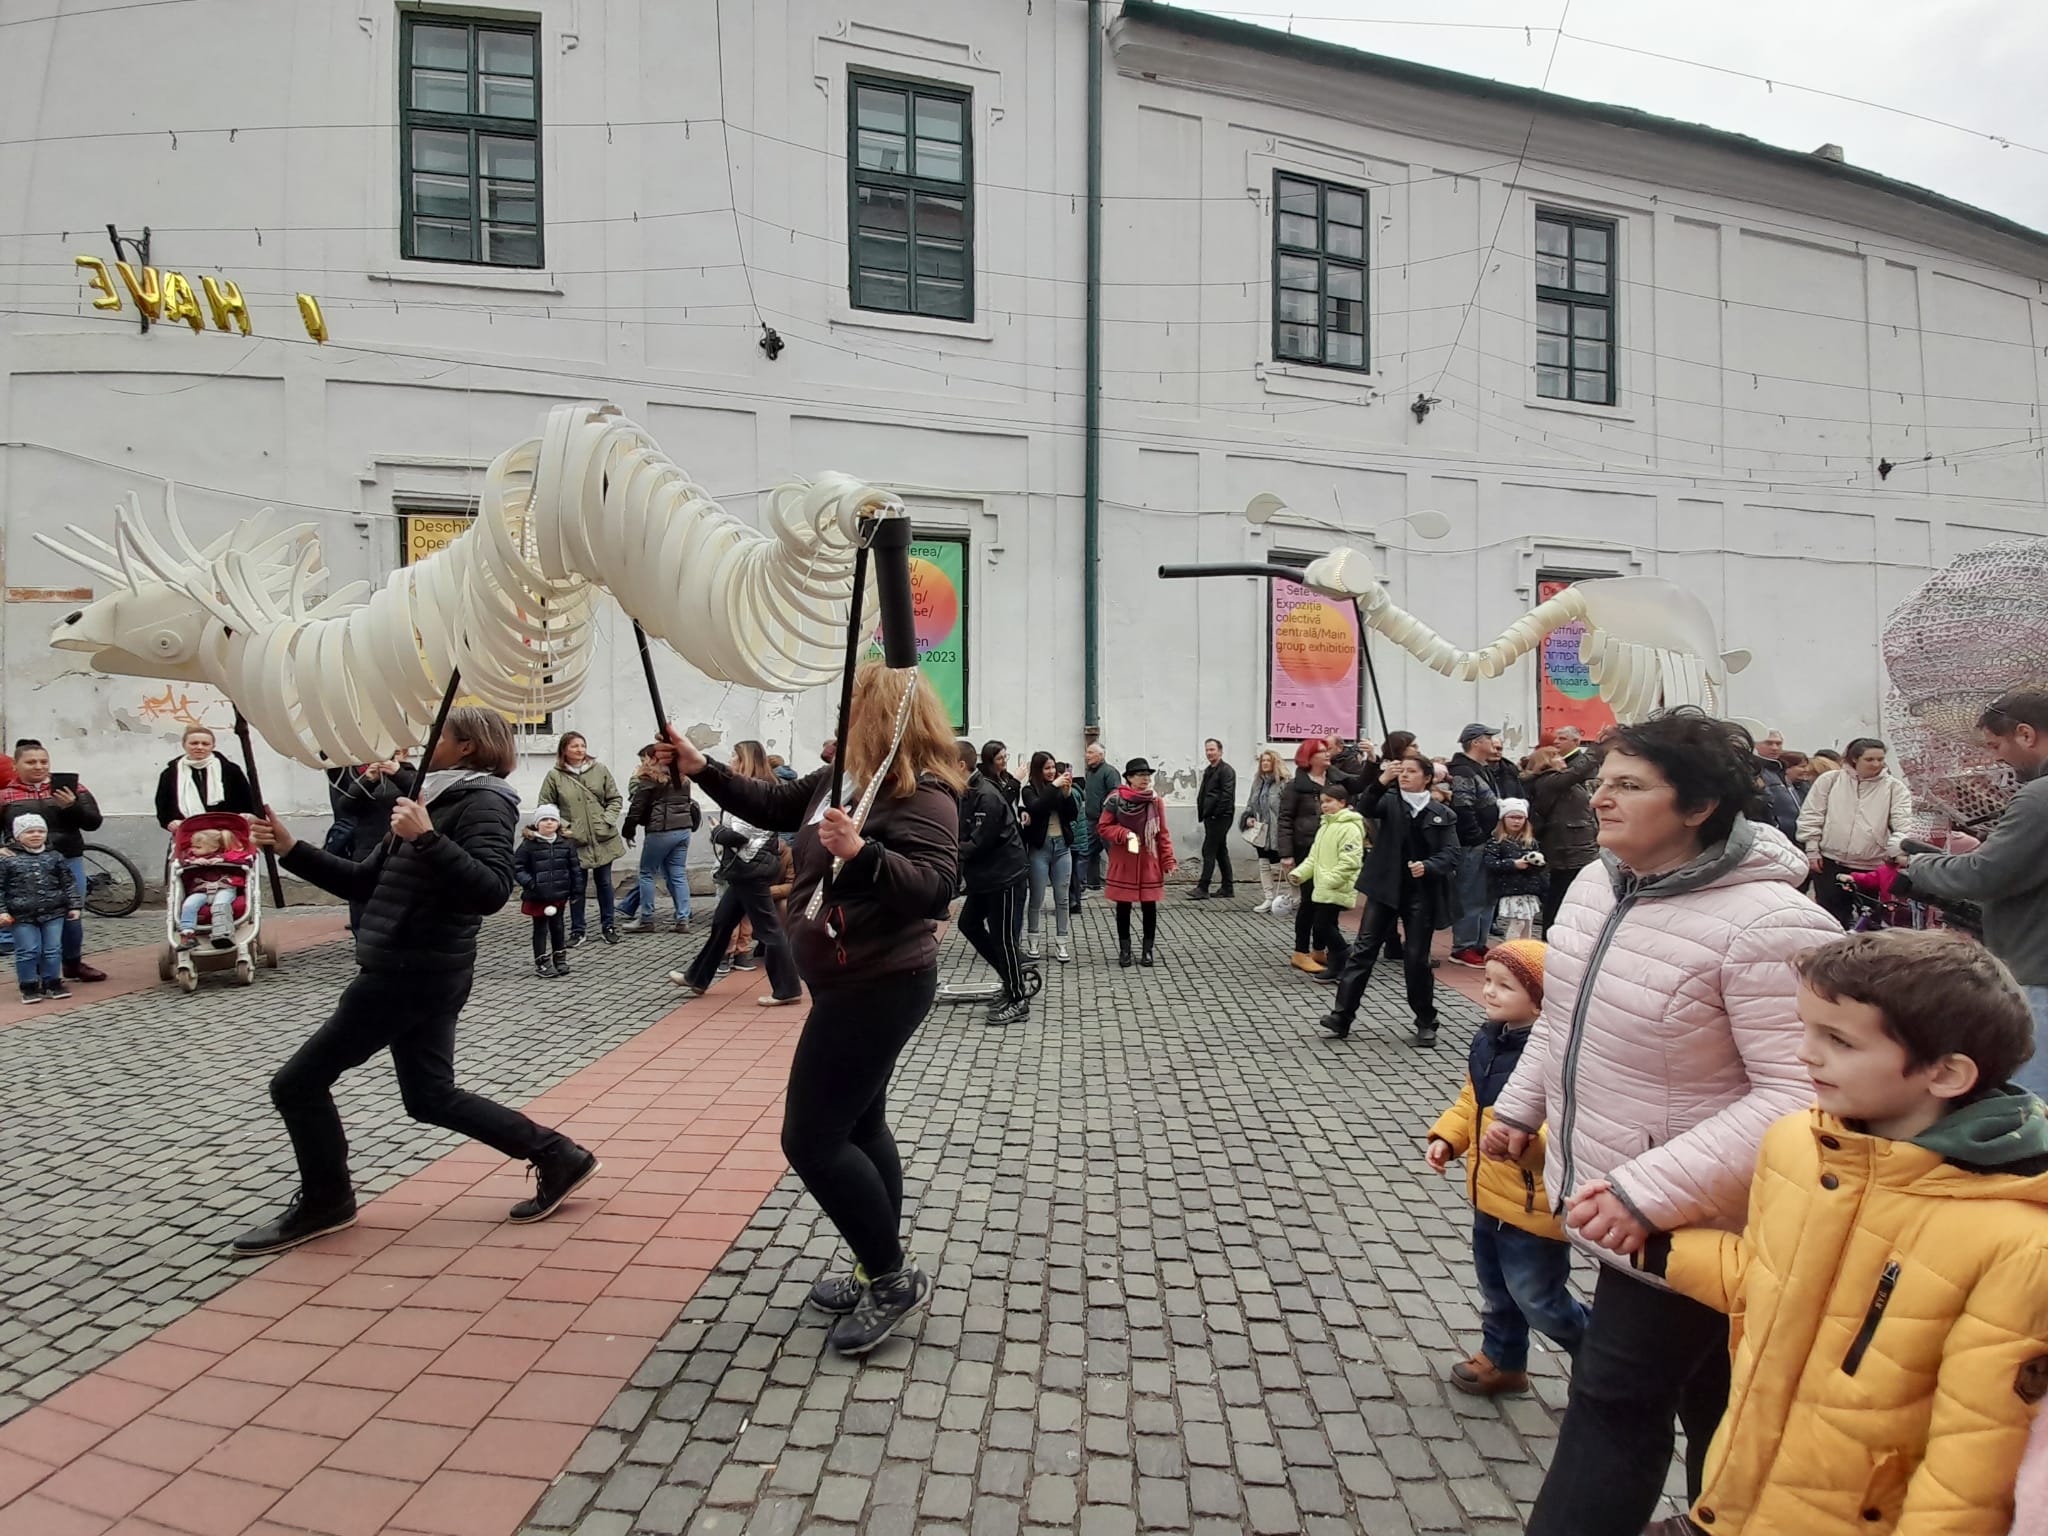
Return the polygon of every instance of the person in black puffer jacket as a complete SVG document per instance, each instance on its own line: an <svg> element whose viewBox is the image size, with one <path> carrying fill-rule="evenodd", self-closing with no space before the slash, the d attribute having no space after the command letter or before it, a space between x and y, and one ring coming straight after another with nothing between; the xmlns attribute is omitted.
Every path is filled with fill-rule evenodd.
<svg viewBox="0 0 2048 1536"><path fill-rule="evenodd" d="M535 1166L536 1195L512 1207L511 1220L524 1223L548 1216L600 1166L592 1153L517 1112L457 1088L453 1077L456 1022L471 986L482 919L502 908L513 888L518 797L504 780L515 764L515 742L505 717L482 707L451 710L418 799L400 798L393 807L390 837L359 863L298 840L274 815L254 820L255 841L277 851L285 867L333 894L363 902L354 945L360 973L344 990L334 1013L271 1080L271 1097L292 1138L302 1187L279 1218L242 1234L232 1245L241 1256L281 1252L356 1221L345 1134L329 1090L338 1077L385 1048L391 1052L404 1106L415 1120L452 1129Z"/></svg>
<svg viewBox="0 0 2048 1536"><path fill-rule="evenodd" d="M515 878L523 896L521 911L533 920L532 943L536 971L540 977L550 979L569 975L564 908L581 885L580 858L576 847L561 836L561 813L555 805L541 804L532 814L515 857Z"/></svg>
<svg viewBox="0 0 2048 1536"><path fill-rule="evenodd" d="M937 922L947 914L956 889L960 855L958 799L964 784L949 718L927 678L869 661L854 675L847 737L839 743L850 791L879 778L878 791L862 822L832 804L829 768L792 783L741 777L706 759L679 731L669 730L675 763L716 802L760 828L795 832L795 876L788 904L796 962L813 1000L793 1057L785 1098L781 1145L793 1169L853 1250L853 1273L823 1277L810 1292L812 1306L838 1316L829 1340L841 1354L864 1355L931 1302L932 1281L905 1252L902 1241L903 1169L887 1120L887 1089L896 1061L935 1000L937 985ZM899 748L891 745L906 686L914 690Z"/></svg>
<svg viewBox="0 0 2048 1536"><path fill-rule="evenodd" d="M1567 759L1556 747L1539 747L1529 758L1523 777L1533 825L1550 874L1542 899L1542 924L1547 936L1570 886L1584 868L1598 861L1598 819L1592 809L1588 783L1597 773L1601 754L1597 748L1581 747Z"/></svg>
<svg viewBox="0 0 2048 1536"><path fill-rule="evenodd" d="M0 924L11 933L17 978L25 1004L72 997L60 974L64 923L78 916L79 893L68 859L48 844L48 828L42 816L26 812L13 820L13 838L0 861Z"/></svg>
<svg viewBox="0 0 2048 1536"><path fill-rule="evenodd" d="M987 1023L1004 1026L1029 1019L1030 980L1021 961L1018 935L1029 883L1028 859L1018 820L1002 790L979 771L979 758L972 742L962 739L955 744L961 770L969 776L959 811L961 878L965 896L956 920L962 934L996 973L1002 993L991 1005Z"/></svg>

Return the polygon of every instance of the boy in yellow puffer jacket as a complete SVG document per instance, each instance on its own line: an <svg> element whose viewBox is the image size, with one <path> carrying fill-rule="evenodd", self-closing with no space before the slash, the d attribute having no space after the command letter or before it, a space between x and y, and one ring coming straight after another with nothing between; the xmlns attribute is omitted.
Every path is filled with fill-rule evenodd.
<svg viewBox="0 0 2048 1536"><path fill-rule="evenodd" d="M1567 1355L1576 1354L1590 1311L1569 1291L1570 1247L1543 1185L1544 1138L1539 1131L1519 1161L1483 1159L1476 1148L1492 1121L1494 1102L1513 1073L1542 1005L1546 945L1520 938L1488 951L1482 995L1487 1021L1471 1043L1468 1078L1457 1101L1431 1126L1426 1157L1430 1167L1441 1174L1452 1159L1468 1154L1467 1186L1475 1211L1472 1256L1484 1302L1481 1349L1449 1370L1452 1386L1471 1395L1526 1391L1530 1328L1549 1336Z"/></svg>
<svg viewBox="0 0 2048 1536"><path fill-rule="evenodd" d="M1635 1262L1685 1295L1731 1313L1732 1390L1690 1518L1713 1536L1882 1536L2004 1536L2014 1519L2013 1489L2037 1403L2048 1389L2048 1119L2039 1100L2006 1080L2031 1053L2030 1007L2005 968L1978 945L1948 932L1891 930L1850 936L1799 956L1802 1061L1814 1078L1818 1107L1776 1122L1764 1139L1742 1234L1695 1229L1652 1238Z"/></svg>
<svg viewBox="0 0 2048 1536"><path fill-rule="evenodd" d="M1348 792L1333 780L1320 794L1321 821L1308 858L1298 863L1288 877L1305 888L1302 899L1310 902L1311 953L1323 956L1321 969L1309 971L1319 980L1334 982L1350 949L1340 926L1341 914L1357 904L1356 882L1363 867L1365 851L1365 821L1350 805Z"/></svg>

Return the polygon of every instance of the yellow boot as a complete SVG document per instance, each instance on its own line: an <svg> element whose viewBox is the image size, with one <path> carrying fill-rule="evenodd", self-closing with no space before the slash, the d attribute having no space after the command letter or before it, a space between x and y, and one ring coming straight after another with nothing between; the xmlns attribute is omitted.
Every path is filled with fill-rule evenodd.
<svg viewBox="0 0 2048 1536"><path fill-rule="evenodd" d="M1323 975L1327 968L1312 954L1298 951L1293 953L1290 962L1293 968L1312 976Z"/></svg>

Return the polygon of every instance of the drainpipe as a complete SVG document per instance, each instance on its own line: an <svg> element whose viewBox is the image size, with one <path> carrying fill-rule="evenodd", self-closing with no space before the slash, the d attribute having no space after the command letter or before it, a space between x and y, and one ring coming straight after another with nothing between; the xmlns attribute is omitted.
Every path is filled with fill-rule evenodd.
<svg viewBox="0 0 2048 1536"><path fill-rule="evenodd" d="M1084 614L1085 677L1084 692L1084 735L1091 742L1100 735L1099 683L1100 589L1099 585L1101 405L1100 310L1102 254L1101 214L1103 143L1102 58L1102 0L1088 0L1087 181L1085 323Z"/></svg>

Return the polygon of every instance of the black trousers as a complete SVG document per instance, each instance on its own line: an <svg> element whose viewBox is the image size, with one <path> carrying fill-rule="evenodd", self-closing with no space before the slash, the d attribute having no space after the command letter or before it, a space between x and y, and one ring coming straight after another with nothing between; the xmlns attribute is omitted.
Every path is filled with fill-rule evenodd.
<svg viewBox="0 0 2048 1536"><path fill-rule="evenodd" d="M1028 875L1020 873L1010 885L991 892L969 892L963 901L956 921L964 937L992 969L1003 988L1005 1001L1015 1001L1027 995L1017 938L1028 893Z"/></svg>
<svg viewBox="0 0 2048 1536"><path fill-rule="evenodd" d="M535 915L532 919L532 946L534 957L537 962L548 958L551 950L554 957L562 957L567 947L563 914L558 905L553 915Z"/></svg>
<svg viewBox="0 0 2048 1536"><path fill-rule="evenodd" d="M390 1050L405 1109L414 1120L445 1127L486 1144L507 1157L531 1161L558 1154L573 1143L514 1110L459 1089L454 1082L453 1058L457 1018L471 991L473 972L466 970L436 973L362 972L344 989L333 1014L271 1079L270 1094L294 1144L305 1200L316 1208L341 1203L351 1198L347 1137L329 1090L340 1077L381 1050Z"/></svg>
<svg viewBox="0 0 2048 1536"><path fill-rule="evenodd" d="M871 1277L892 1273L905 1263L902 1245L903 1172L897 1147L886 1120L886 1091L900 1053L928 1013L937 991L935 967L849 984L813 984L811 1007L794 1054L787 1088L781 1144L790 1165L847 1242L864 1272Z"/></svg>
<svg viewBox="0 0 2048 1536"><path fill-rule="evenodd" d="M1340 971L1348 957L1349 945L1340 925L1341 916L1348 909L1337 905L1310 901L1304 891L1304 904L1312 909L1311 928L1311 943L1313 950L1325 953L1327 971Z"/></svg>
<svg viewBox="0 0 2048 1536"><path fill-rule="evenodd" d="M1638 1536L1656 1510L1674 1448L1674 1417L1684 1425L1688 1497L1697 1498L1709 1443L1726 1407L1729 1390L1728 1318L1710 1308L1603 1264L1600 1268L1591 1321L1574 1363L1569 1398L1556 1451L1527 1528L1527 1536Z"/></svg>
<svg viewBox="0 0 2048 1536"><path fill-rule="evenodd" d="M1354 1020L1373 969L1393 925L1398 921L1404 937L1403 966L1408 1002L1418 1030L1435 1030L1438 1016L1434 1001L1434 975L1429 963L1432 936L1430 890L1427 880L1404 878L1402 900L1398 909L1369 899L1356 941L1352 945L1337 983L1337 996L1331 1012L1347 1024Z"/></svg>
<svg viewBox="0 0 2048 1536"><path fill-rule="evenodd" d="M1154 947L1157 927L1158 905L1155 901L1142 902L1142 945L1145 952L1151 952ZM1131 946L1131 911L1133 903L1125 901L1115 903L1120 948L1127 951Z"/></svg>
<svg viewBox="0 0 2048 1536"><path fill-rule="evenodd" d="M1856 872L1830 858L1823 857L1821 870L1812 876L1811 888L1814 900L1846 929L1855 921L1856 914L1849 890L1840 883L1840 877Z"/></svg>
<svg viewBox="0 0 2048 1536"><path fill-rule="evenodd" d="M1566 894L1584 866L1569 869L1554 868L1550 870L1550 877L1540 898L1544 937L1547 941Z"/></svg>
<svg viewBox="0 0 2048 1536"><path fill-rule="evenodd" d="M1207 891L1210 887L1212 873L1220 867L1221 891L1227 894L1234 890L1234 878L1228 845L1232 818L1227 815L1209 818L1203 821L1204 832L1198 889Z"/></svg>
<svg viewBox="0 0 2048 1536"><path fill-rule="evenodd" d="M716 978L718 964L727 954L742 919L751 919L756 940L762 946L765 966L774 997L796 997L800 984L787 936L766 880L743 879L726 881L714 911L710 933L685 974L688 985L707 990Z"/></svg>

